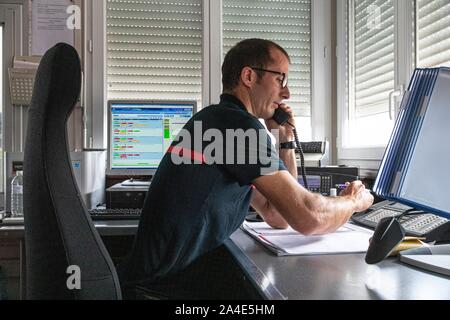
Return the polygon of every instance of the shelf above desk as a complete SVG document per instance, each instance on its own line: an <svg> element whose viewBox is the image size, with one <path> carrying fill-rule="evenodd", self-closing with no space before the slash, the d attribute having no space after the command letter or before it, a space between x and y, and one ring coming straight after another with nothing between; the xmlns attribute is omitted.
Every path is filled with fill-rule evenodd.
<svg viewBox="0 0 450 320"><path fill-rule="evenodd" d="M94 222L95 226L101 236L132 236L136 234L137 229L139 221L137 220L99 220ZM24 238L24 225L0 225L0 238Z"/></svg>

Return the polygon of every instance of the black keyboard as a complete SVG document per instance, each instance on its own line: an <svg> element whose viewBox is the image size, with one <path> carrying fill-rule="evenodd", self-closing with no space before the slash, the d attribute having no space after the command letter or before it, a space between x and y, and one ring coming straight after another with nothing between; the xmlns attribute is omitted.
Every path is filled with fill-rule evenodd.
<svg viewBox="0 0 450 320"><path fill-rule="evenodd" d="M439 228L442 229L449 229L449 220L431 213L427 213L407 214L400 216L405 211L413 208L396 202L388 201L383 201L374 205L364 212L354 214L351 219L356 223L372 229L375 229L379 221L384 217L401 216L398 220L404 229L407 236L423 237L428 238L429 234Z"/></svg>
<svg viewBox="0 0 450 320"><path fill-rule="evenodd" d="M138 208L97 208L88 210L93 220L122 220L126 219L139 220L142 209Z"/></svg>

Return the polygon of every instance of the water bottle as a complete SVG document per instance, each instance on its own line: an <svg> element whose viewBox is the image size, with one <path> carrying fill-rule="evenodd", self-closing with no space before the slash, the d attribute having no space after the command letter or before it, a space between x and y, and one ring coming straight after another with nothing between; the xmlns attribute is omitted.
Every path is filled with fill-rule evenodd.
<svg viewBox="0 0 450 320"><path fill-rule="evenodd" d="M11 211L12 217L22 217L23 215L23 175L22 171L17 171L15 176L11 182Z"/></svg>

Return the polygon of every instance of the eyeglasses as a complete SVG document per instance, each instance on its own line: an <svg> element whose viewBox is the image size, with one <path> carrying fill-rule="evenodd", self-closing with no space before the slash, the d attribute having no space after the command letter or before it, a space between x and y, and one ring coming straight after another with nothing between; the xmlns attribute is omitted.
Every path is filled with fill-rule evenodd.
<svg viewBox="0 0 450 320"><path fill-rule="evenodd" d="M286 87L288 83L288 78L286 73L270 70L265 69L256 67L249 67L255 70L264 71L264 72L268 72L280 75L282 76L282 79L279 79L281 86L281 88L286 88Z"/></svg>

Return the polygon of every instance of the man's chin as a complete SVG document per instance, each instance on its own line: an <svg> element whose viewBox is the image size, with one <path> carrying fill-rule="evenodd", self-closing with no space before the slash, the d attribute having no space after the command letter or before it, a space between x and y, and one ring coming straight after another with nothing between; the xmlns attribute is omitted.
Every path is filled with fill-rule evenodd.
<svg viewBox="0 0 450 320"><path fill-rule="evenodd" d="M260 117L264 120L269 120L273 118L274 112L272 112L262 117Z"/></svg>
<svg viewBox="0 0 450 320"><path fill-rule="evenodd" d="M272 108L274 109L271 109L268 115L268 119L273 118L274 115L277 108Z"/></svg>

